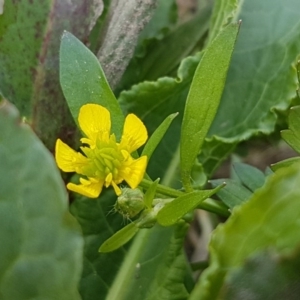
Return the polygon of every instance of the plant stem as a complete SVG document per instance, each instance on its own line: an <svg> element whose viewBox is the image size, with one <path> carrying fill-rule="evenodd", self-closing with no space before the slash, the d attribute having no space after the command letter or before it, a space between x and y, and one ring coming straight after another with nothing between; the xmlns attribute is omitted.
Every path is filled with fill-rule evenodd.
<svg viewBox="0 0 300 300"><path fill-rule="evenodd" d="M208 198L203 201L203 202L199 204L197 208L200 209L208 211L224 217L229 217L230 215L230 213L227 206L221 202L210 198Z"/></svg>
<svg viewBox="0 0 300 300"><path fill-rule="evenodd" d="M183 195L185 193L171 188L164 185L158 184L157 187L157 192L169 197L176 198ZM148 189L153 182L149 180L145 179L143 179L139 185L144 188Z"/></svg>

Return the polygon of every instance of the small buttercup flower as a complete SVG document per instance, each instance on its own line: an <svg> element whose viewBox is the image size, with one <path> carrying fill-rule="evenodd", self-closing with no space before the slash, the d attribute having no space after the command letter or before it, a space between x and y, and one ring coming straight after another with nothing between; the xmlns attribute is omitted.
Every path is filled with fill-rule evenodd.
<svg viewBox="0 0 300 300"><path fill-rule="evenodd" d="M82 153L75 151L59 139L57 140L56 145L55 157L58 167L65 172L75 172L84 176L80 178L80 184L68 183L66 187L70 190L91 198L97 198L102 190L103 186L108 187L111 185L114 189L117 195L122 194L118 184L125 180L132 189L136 188L143 178L147 164L147 156L142 156L136 160L130 155L145 143L148 137L146 128L140 119L133 114L129 114L125 120L121 141L117 143L115 135L110 133L111 127L111 122L110 113L107 109L100 105L94 104L86 104L81 107L78 119L79 125L85 136L80 141L84 144L80 148Z"/></svg>

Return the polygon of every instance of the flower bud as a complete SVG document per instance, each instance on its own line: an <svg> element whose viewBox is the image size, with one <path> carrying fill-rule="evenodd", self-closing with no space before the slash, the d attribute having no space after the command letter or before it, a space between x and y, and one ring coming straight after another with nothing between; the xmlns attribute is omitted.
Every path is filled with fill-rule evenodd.
<svg viewBox="0 0 300 300"><path fill-rule="evenodd" d="M122 190L122 194L118 197L114 207L117 212L128 218L132 218L138 215L145 207L144 199L144 195L142 191L138 189L135 189L125 188L123 189Z"/></svg>

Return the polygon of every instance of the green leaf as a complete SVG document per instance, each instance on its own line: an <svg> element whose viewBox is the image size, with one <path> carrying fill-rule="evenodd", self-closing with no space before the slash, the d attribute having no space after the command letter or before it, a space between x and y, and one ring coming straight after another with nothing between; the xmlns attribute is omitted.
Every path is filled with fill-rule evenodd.
<svg viewBox="0 0 300 300"><path fill-rule="evenodd" d="M154 199L156 192L157 186L160 180L160 178L158 178L152 183L146 192L144 196L144 200L146 207L148 207L150 210L152 207L153 199Z"/></svg>
<svg viewBox="0 0 300 300"><path fill-rule="evenodd" d="M154 132L149 139L146 144L143 150L141 155L145 155L148 157L148 161L149 161L153 153L160 142L164 136L166 132L171 124L173 120L178 114L179 113L176 113L169 115L159 126Z"/></svg>
<svg viewBox="0 0 300 300"><path fill-rule="evenodd" d="M20 123L18 111L8 102L2 101L0 105L0 163L1 167L0 174L0 238L1 242L0 253L0 282L1 300L12 299L80 299L77 289L77 285L80 278L82 266L82 252L83 242L78 225L68 211L68 201L66 192L59 173L53 159L47 150L37 138L29 126Z"/></svg>
<svg viewBox="0 0 300 300"><path fill-rule="evenodd" d="M265 176L263 172L256 168L252 166L242 163L234 163L233 165L233 169L235 173L238 178L246 187L250 189L250 191L255 192L256 188L257 189L264 185L265 180Z"/></svg>
<svg viewBox="0 0 300 300"><path fill-rule="evenodd" d="M242 19L243 21L233 56L220 106L209 133L214 144L213 137L222 141L233 142L241 141L259 133L268 134L273 132L277 117L274 111L287 109L297 88L296 70L292 65L295 61L299 53L300 45L300 2L292 0L283 1L277 0L247 0L242 2L238 18Z"/></svg>
<svg viewBox="0 0 300 300"><path fill-rule="evenodd" d="M272 247L281 253L295 249L300 243L299 231L300 229L300 216L299 218L300 204L299 200L300 194L300 172L299 163L287 168L282 168L267 178L265 185L254 193L251 199L233 210L232 214L225 224L219 225L213 234L210 245L210 250L211 260L210 265L204 272L190 299L192 300L217 299L226 276L229 272L242 265L245 259L259 251Z"/></svg>
<svg viewBox="0 0 300 300"><path fill-rule="evenodd" d="M299 248L297 250L287 255L283 255L273 250L264 251L256 254L245 262L243 266L231 272L227 278L222 291L222 299L227 300L240 300L242 295L243 299L267 299L271 297L274 300L280 300L284 299L295 300L299 300L299 286L300 274L299 276L300 261Z"/></svg>
<svg viewBox="0 0 300 300"><path fill-rule="evenodd" d="M216 188L211 190L207 190L195 191L190 193L184 194L175 199L170 203L165 206L158 212L157 219L158 223L164 226L170 226L174 224L179 221L182 217L195 208L203 201L207 198L215 194L223 186L219 186Z"/></svg>
<svg viewBox="0 0 300 300"><path fill-rule="evenodd" d="M281 131L281 135L284 140L296 151L300 154L300 106L295 106L290 109L290 113L288 119L289 128L290 129Z"/></svg>
<svg viewBox="0 0 300 300"><path fill-rule="evenodd" d="M299 53L300 45L300 2L290 0L283 2L279 0L267 0L262 2L258 0L239 1L238 16L235 18L243 21L233 55L219 109L206 139L203 149L220 149L224 143L233 145L260 133L267 134L273 133L277 118L276 112L286 110L290 105L297 89L296 70L293 65ZM226 157L221 150L215 151L212 159L206 156L201 158L200 162L204 164L204 169L211 173ZM223 14L222 9L222 5L218 13ZM225 6L228 1L221 1Z"/></svg>
<svg viewBox="0 0 300 300"><path fill-rule="evenodd" d="M230 179L217 179L215 180L210 180L210 184L211 183L213 187L219 186L221 184L225 183L226 185L219 192L218 190L217 196L231 209L232 209L236 206L241 204L248 200L251 197L252 193L245 187L238 182L234 180Z"/></svg>
<svg viewBox="0 0 300 300"><path fill-rule="evenodd" d="M105 253L106 252L110 252L115 250L119 248L125 244L131 239L132 239L135 234L139 231L139 229L134 222L132 222L121 229L103 243L99 249L99 252Z"/></svg>
<svg viewBox="0 0 300 300"><path fill-rule="evenodd" d="M187 99L182 125L180 147L180 162L183 185L187 191L192 190L190 180L190 176L193 165L198 154L217 111L225 83L226 76L237 35L239 27L236 23L226 27L214 41L208 46L196 70Z"/></svg>
<svg viewBox="0 0 300 300"><path fill-rule="evenodd" d="M280 169L281 168L289 167L290 166L296 163L300 162L300 157L294 157L292 158L286 159L277 163L271 165L271 168L274 172Z"/></svg>
<svg viewBox="0 0 300 300"><path fill-rule="evenodd" d="M71 112L76 124L78 118L79 110L81 106L87 103L95 103L105 107L111 112L112 126L112 132L116 134L118 139L121 135L124 121L124 117L115 97L112 92L108 84L104 73L97 59L91 51L87 48L75 37L70 33L64 32L61 43L60 52L60 82Z"/></svg>

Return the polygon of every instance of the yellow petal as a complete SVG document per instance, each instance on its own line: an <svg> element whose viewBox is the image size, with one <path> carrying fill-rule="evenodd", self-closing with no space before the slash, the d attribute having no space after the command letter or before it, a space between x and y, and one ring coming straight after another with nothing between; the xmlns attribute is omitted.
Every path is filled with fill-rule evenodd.
<svg viewBox="0 0 300 300"><path fill-rule="evenodd" d="M113 176L112 177L112 173L109 173L106 177L104 183L105 187L109 187L107 186L111 185Z"/></svg>
<svg viewBox="0 0 300 300"><path fill-rule="evenodd" d="M94 104L85 104L80 109L78 120L80 127L84 133L90 140L95 141L98 135L102 139L108 140L110 132L111 125L110 114L108 110L104 107L100 105Z"/></svg>
<svg viewBox="0 0 300 300"><path fill-rule="evenodd" d="M109 173L106 177L104 181L104 185L105 187L109 187L111 184L112 186L113 187L115 192L117 196L121 195L121 190L117 185L113 179L112 173Z"/></svg>
<svg viewBox="0 0 300 300"><path fill-rule="evenodd" d="M123 133L121 141L120 146L121 149L125 149L130 153L131 153L136 150L143 145L146 141L148 137L147 131L145 126L141 120L135 115L134 114L130 114L126 117L124 125L123 132Z"/></svg>
<svg viewBox="0 0 300 300"><path fill-rule="evenodd" d="M79 169L78 168L78 167L82 167L88 164L89 163L87 158L80 153L75 151L66 144L59 139L56 141L55 154L55 159L57 164L59 168L65 172L74 172Z"/></svg>
<svg viewBox="0 0 300 300"><path fill-rule="evenodd" d="M68 183L67 186L68 189L90 198L97 198L100 194L102 190L103 186L103 182L99 181L91 182L93 181L86 180L82 178L80 179L81 183L82 184L77 185L73 183Z"/></svg>
<svg viewBox="0 0 300 300"><path fill-rule="evenodd" d="M111 185L112 185L117 196L120 196L122 192L121 191L121 190L116 184L113 180L111 183Z"/></svg>
<svg viewBox="0 0 300 300"><path fill-rule="evenodd" d="M143 178L144 176L147 164L147 156L143 156L137 159L132 159L132 162L122 169L120 170L120 174L132 189L136 188L139 184Z"/></svg>

